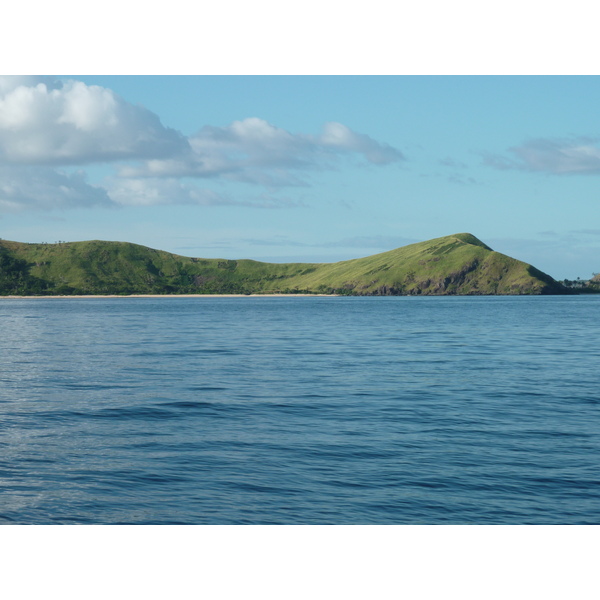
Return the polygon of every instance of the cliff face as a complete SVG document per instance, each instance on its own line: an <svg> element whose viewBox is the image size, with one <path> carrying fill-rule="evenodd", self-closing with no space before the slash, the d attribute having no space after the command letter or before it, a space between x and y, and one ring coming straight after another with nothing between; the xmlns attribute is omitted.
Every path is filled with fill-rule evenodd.
<svg viewBox="0 0 600 600"><path fill-rule="evenodd" d="M0 241L0 294L82 294L265 293L282 292L333 293L360 295L477 295L500 294L553 294L568 293L563 286L530 265L496 252L472 235L463 233L430 240L368 257L335 263L303 263L273 264L254 261L189 258L129 243L96 241L53 244L28 244Z"/></svg>

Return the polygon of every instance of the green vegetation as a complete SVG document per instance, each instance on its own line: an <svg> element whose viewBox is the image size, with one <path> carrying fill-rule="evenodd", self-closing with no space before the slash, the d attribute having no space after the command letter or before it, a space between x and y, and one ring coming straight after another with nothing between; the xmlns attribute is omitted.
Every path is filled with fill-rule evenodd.
<svg viewBox="0 0 600 600"><path fill-rule="evenodd" d="M531 266L496 252L470 234L462 233L415 244L368 257L334 263L299 263L277 264L246 260L203 259L185 257L131 243L95 241L34 244L0 241L0 295L185 294L314 293L359 295L469 295L510 294L554 294L569 293L565 287Z"/></svg>
<svg viewBox="0 0 600 600"><path fill-rule="evenodd" d="M580 294L589 294L600 293L600 274L594 273L591 279L587 280L583 280L579 278L572 280L564 279L561 283L568 289Z"/></svg>

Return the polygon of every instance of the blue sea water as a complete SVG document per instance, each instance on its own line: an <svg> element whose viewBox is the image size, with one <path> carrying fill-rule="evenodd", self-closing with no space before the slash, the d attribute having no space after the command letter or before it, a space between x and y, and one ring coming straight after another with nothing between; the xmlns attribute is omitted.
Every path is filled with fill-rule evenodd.
<svg viewBox="0 0 600 600"><path fill-rule="evenodd" d="M0 524L600 524L600 296L570 297L324 297L5 299L0 302Z"/></svg>

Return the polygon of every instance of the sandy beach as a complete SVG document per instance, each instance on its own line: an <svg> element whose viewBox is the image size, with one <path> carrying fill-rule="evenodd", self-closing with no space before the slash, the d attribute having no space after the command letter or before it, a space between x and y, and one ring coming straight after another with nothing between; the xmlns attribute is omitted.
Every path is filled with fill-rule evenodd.
<svg viewBox="0 0 600 600"><path fill-rule="evenodd" d="M76 299L109 298L247 298L266 297L270 298L275 297L337 297L337 295L325 294L169 294L134 294L130 295L49 295L27 296L7 295L9 296L0 296L0 300L5 299Z"/></svg>

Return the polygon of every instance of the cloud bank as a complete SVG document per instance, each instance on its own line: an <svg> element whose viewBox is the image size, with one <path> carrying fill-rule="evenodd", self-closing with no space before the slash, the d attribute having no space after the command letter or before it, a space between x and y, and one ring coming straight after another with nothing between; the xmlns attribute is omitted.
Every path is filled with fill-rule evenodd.
<svg viewBox="0 0 600 600"><path fill-rule="evenodd" d="M240 205L268 208L294 206L298 203L262 194L255 200L236 200L229 196L196 186L183 178L240 182L268 189L307 185L306 172L337 168L343 156L358 158L362 164L381 166L404 161L401 151L336 122L326 123L319 135L288 132L260 118L247 118L223 127L206 125L190 138L163 125L157 115L143 107L129 103L109 89L73 80L62 81L49 77L6 77L0 80L0 210L65 208L80 206L152 206L165 204ZM70 175L63 170L87 165L111 165L117 173L99 185L87 184L84 174Z"/></svg>
<svg viewBox="0 0 600 600"><path fill-rule="evenodd" d="M487 165L501 169L517 169L559 175L590 174L600 174L600 154L599 139L581 137L566 139L537 139L528 141L518 146L510 148L509 152L514 156L508 157L496 155L484 155L484 161Z"/></svg>

